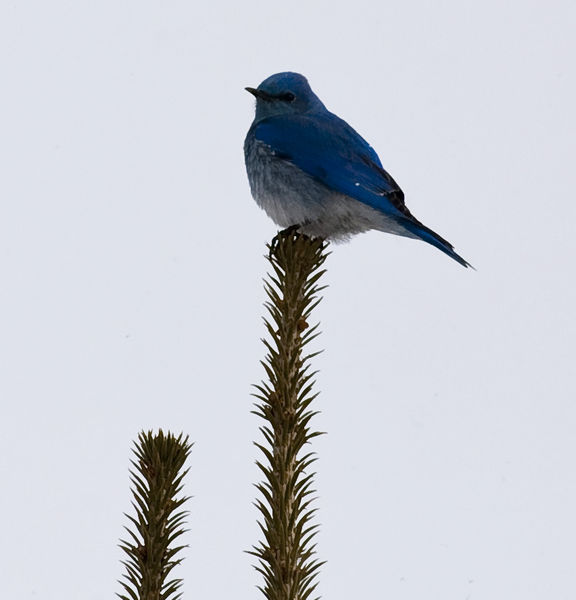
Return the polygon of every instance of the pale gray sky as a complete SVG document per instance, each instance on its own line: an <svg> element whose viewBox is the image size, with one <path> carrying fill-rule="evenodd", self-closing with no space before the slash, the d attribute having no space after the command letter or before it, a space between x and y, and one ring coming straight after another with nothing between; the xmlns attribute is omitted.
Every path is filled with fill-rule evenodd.
<svg viewBox="0 0 576 600"><path fill-rule="evenodd" d="M243 89L280 70L302 71L323 101L367 138L404 191L413 214L449 240L479 271L467 271L426 244L373 232L332 249L325 283L331 285L315 315L322 323L317 428L329 433L318 441L319 557L328 561L319 580L324 598L572 600L576 595L574 572L576 526L575 235L575 6L573 2L254 2L4 2L0 8L0 165L0 419L1 535L2 596L11 599L102 599L119 590L120 553L116 546L129 507L128 468L131 444L140 429L160 427L188 433L195 442L186 492L193 495L186 561L180 572L187 598L255 598L258 578L245 551L258 539L254 498L257 420L251 413L250 386L261 378L264 247L276 229L250 198L241 145L253 114L253 99Z"/></svg>

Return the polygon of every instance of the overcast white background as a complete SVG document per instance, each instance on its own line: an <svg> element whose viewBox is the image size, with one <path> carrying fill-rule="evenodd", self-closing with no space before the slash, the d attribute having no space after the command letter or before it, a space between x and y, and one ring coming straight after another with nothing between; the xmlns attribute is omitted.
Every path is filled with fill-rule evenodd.
<svg viewBox="0 0 576 600"><path fill-rule="evenodd" d="M316 312L321 327L316 428L329 433L318 440L319 557L324 560L319 591L326 598L553 600L575 599L576 521L575 235L575 105L576 10L570 1L286 2L7 2L0 7L0 420L0 564L3 599L111 599L122 571L117 543L129 509L128 466L132 441L140 430L159 427L188 434L195 442L185 491L192 495L183 577L185 598L256 598L259 579L245 550L258 540L254 500L257 418L251 414L251 384L261 379L264 246L277 229L250 199L241 146L253 113L253 98L242 89L284 69L303 72L324 102L368 139L405 192L408 206L418 218L448 239L479 271L466 270L429 245L374 232L335 248L327 263L325 299Z"/></svg>

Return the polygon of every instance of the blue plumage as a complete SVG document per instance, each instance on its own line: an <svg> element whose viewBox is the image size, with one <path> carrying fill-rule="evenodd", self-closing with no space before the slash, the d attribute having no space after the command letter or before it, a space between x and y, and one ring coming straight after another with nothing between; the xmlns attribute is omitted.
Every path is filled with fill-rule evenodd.
<svg viewBox="0 0 576 600"><path fill-rule="evenodd" d="M405 205L403 192L394 180L384 169L375 151L357 132L344 121L328 111L311 89L303 75L288 72L272 75L256 88L245 88L256 97L256 116L246 138L244 147L248 177L254 198L276 223L283 227L298 225L303 233L328 239L346 239L352 235L373 229L423 240L433 245L464 266L470 266L447 241L415 219Z"/></svg>

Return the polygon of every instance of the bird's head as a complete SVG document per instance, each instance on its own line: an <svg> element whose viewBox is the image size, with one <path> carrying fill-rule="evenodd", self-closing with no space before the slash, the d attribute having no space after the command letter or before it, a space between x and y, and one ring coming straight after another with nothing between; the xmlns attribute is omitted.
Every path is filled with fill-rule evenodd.
<svg viewBox="0 0 576 600"><path fill-rule="evenodd" d="M256 88L249 87L244 88L256 97L256 113L255 120L259 121L268 117L295 114L301 114L325 109L324 105L311 89L306 78L301 74L290 72L283 72L271 76L266 79Z"/></svg>

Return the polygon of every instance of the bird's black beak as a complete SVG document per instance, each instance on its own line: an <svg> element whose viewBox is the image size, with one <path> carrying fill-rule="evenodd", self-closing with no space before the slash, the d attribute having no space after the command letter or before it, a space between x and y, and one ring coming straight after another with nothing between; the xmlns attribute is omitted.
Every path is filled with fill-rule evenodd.
<svg viewBox="0 0 576 600"><path fill-rule="evenodd" d="M272 96L261 90L250 87L246 87L245 90L252 94L254 96L258 99L261 99L268 102L272 100Z"/></svg>

